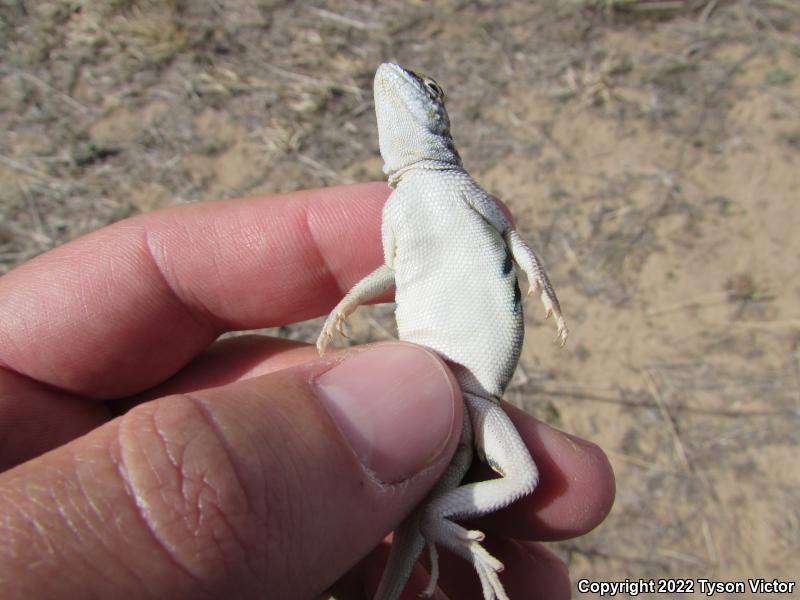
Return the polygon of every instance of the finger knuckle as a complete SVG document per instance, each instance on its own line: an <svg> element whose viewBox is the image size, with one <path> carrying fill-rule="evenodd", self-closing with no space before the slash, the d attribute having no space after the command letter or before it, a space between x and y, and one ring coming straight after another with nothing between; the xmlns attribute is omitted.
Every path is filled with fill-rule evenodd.
<svg viewBox="0 0 800 600"><path fill-rule="evenodd" d="M120 474L146 528L157 543L179 567L197 579L206 582L222 576L228 579L235 575L251 580L260 578L260 569L252 564L252 557L263 555L264 541L258 532L267 518L265 504L255 499L252 488L241 474L241 461L227 446L225 435L203 405L190 395L177 395L138 407L123 417L120 423Z"/></svg>

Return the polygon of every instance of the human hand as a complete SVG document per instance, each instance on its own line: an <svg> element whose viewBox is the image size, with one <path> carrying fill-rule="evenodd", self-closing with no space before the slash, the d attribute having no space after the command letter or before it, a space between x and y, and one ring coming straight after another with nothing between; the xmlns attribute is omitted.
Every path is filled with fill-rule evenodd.
<svg viewBox="0 0 800 600"><path fill-rule="evenodd" d="M380 577L386 546L371 550L424 496L444 469L457 442L462 410L457 384L438 358L424 349L397 342L357 348L319 359L312 345L249 335L215 342L223 331L282 325L325 313L353 283L380 261L380 210L389 190L384 184L368 184L260 198L183 206L133 217L48 252L0 278L0 470L0 597L312 598L335 583L341 598L369 598ZM542 471L537 492L478 524L487 534L487 548L507 565L503 580L511 597L567 598L570 592L564 564L533 540L560 539L584 533L601 521L613 501L613 476L602 451L506 406ZM441 588L453 599L477 597L477 577L463 575L466 565L442 552ZM409 599L427 583L419 566L407 591Z"/></svg>

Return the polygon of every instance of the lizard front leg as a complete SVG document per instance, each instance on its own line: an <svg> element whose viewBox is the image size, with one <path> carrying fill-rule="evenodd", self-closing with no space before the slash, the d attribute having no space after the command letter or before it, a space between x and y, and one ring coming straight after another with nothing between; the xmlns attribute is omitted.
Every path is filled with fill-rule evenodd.
<svg viewBox="0 0 800 600"><path fill-rule="evenodd" d="M465 200L478 214L502 236L513 259L519 267L527 276L529 283L528 295L541 290L541 299L546 309L546 318L552 314L555 318L558 330L557 337L563 347L566 340L568 333L557 296L544 268L539 259L530 247L525 243L506 217L495 200L485 193L467 195Z"/></svg>
<svg viewBox="0 0 800 600"><path fill-rule="evenodd" d="M343 326L347 317L360 305L384 292L394 285L395 280L393 270L384 264L355 284L351 289L337 305L329 315L317 340L316 346L320 355L324 354L337 331L344 336Z"/></svg>
<svg viewBox="0 0 800 600"><path fill-rule="evenodd" d="M538 257L533 251L522 239L516 230L509 228L502 234L515 262L525 274L529 283L528 296L540 290L542 302L546 309L545 319L552 314L555 319L558 330L557 337L563 347L566 340L568 333L557 296L547 274Z"/></svg>

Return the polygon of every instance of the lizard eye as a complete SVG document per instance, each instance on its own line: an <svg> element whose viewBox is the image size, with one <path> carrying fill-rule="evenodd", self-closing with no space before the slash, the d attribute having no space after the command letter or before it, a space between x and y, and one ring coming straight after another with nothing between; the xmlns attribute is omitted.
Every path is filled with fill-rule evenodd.
<svg viewBox="0 0 800 600"><path fill-rule="evenodd" d="M436 82L428 78L424 78L423 82L426 88L436 97L440 99L444 99L444 93L442 89Z"/></svg>

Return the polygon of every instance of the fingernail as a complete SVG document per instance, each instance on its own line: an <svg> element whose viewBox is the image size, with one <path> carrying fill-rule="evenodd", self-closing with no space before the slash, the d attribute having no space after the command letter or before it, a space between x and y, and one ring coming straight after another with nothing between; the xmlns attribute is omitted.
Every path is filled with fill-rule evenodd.
<svg viewBox="0 0 800 600"><path fill-rule="evenodd" d="M316 379L315 386L319 397L343 433L357 457L376 479L387 483L405 480L433 462L446 447L453 425L455 406L455 393L451 379L440 361L427 350L407 344L381 344L351 356Z"/></svg>

